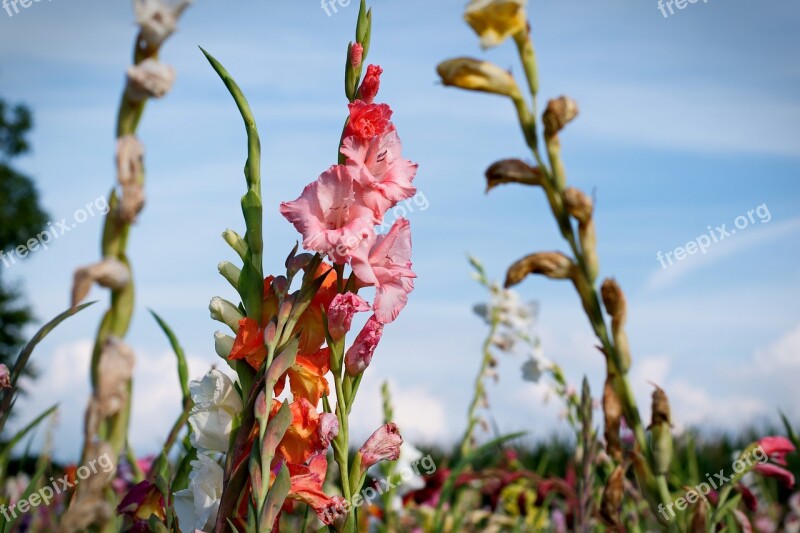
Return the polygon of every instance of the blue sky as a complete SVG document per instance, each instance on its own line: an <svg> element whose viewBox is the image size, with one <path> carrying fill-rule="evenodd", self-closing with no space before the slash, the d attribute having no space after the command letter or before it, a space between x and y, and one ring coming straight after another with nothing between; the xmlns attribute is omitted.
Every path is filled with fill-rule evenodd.
<svg viewBox="0 0 800 533"><path fill-rule="evenodd" d="M758 3L735 0L699 2L664 19L655 0L602 3L572 0L533 2L530 8L544 99L566 94L580 102L581 115L561 137L570 183L595 194L602 275L617 277L629 298L634 387L646 412L652 380L670 393L678 425L730 430L774 420L778 406L792 413L800 398L795 382L800 368L800 254L796 245L800 229L800 69L798 65L800 6L788 0ZM265 224L269 271L277 271L298 235L276 210L333 162L345 109L342 73L347 42L352 38L357 10L354 4L329 17L315 0L228 2L197 0L164 50L161 59L177 68L178 79L172 94L148 106L139 134L147 149L148 205L129 243L138 287L137 313L129 338L138 355L133 443L140 452L155 450L179 408L177 377L167 344L145 310L153 307L171 323L189 354L196 377L217 361L207 303L214 294L233 298L215 265L235 258L219 236L226 227L243 228L238 201L244 189L245 134L232 102L198 50L200 44L222 61L247 93L258 120L264 148ZM387 331L365 381L354 428L365 436L379 421L378 386L388 378L396 394L399 423L414 442L451 442L460 436L485 329L470 308L486 295L469 277L466 252L482 258L493 277L502 278L507 264L532 251L563 249L541 191L507 187L484 196L483 170L498 158L527 156L510 104L502 98L443 89L436 79L435 64L458 55L482 56L519 74L511 45L483 52L461 17L462 1L374 1L373 41L369 60L384 66L381 100L391 104L406 156L420 163L417 185L429 207L411 214L417 287L405 312ZM0 10L0 97L29 104L35 113L34 151L18 164L37 180L44 204L56 221L107 193L113 181L114 119L135 31L129 2L52 1L36 3L10 18ZM43 375L20 406L19 423L56 401L62 405L55 453L65 459L75 458L88 386L88 347L105 303L72 319L45 341L34 358ZM566 285L532 278L518 289L541 306L538 328L546 356L560 363L576 385L586 373L598 392L604 369L572 288ZM66 308L73 269L97 259L101 218L88 220L24 262L3 270L3 277L21 282L38 317L43 320ZM493 413L503 431L528 430L535 438L565 429L557 403L544 389L519 380L521 360L503 359L499 384L489 389ZM664 271L655 256L676 248L766 203L771 221L759 223Z"/></svg>

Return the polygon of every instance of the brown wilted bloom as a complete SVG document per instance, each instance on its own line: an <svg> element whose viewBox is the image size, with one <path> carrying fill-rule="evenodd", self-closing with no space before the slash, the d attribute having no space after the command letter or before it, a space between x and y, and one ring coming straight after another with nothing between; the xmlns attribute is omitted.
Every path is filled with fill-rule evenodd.
<svg viewBox="0 0 800 533"><path fill-rule="evenodd" d="M618 283L613 279L609 278L604 281L601 287L601 296L607 312L612 318L612 333L617 352L619 354L623 367L618 370L624 374L629 369L631 362L630 350L627 335L624 328L627 318L627 304L625 295Z"/></svg>
<svg viewBox="0 0 800 533"><path fill-rule="evenodd" d="M126 94L129 100L136 103L141 102L148 98L160 98L170 91L175 79L175 72L173 68L163 64L154 59L147 59L136 65L132 66L127 70L128 82L126 90Z"/></svg>
<svg viewBox="0 0 800 533"><path fill-rule="evenodd" d="M610 525L614 527L618 527L620 523L619 518L619 514L624 492L625 469L622 465L618 465L610 477L605 487L602 498L600 509L600 513L603 519Z"/></svg>
<svg viewBox="0 0 800 533"><path fill-rule="evenodd" d="M166 38L170 36L177 28L177 21L184 10L191 4L193 0L182 0L170 6L161 0L134 0L134 8L137 21L140 27L140 36L148 50L154 51L158 49Z"/></svg>
<svg viewBox="0 0 800 533"><path fill-rule="evenodd" d="M0 364L0 389L6 389L11 388L11 379L10 372L8 368L5 364Z"/></svg>
<svg viewBox="0 0 800 533"><path fill-rule="evenodd" d="M98 405L98 411L101 416L106 417L116 414L124 407L128 399L128 382L132 378L135 362L135 358L132 348L116 337L110 335L106 340L102 350L98 366L98 386L95 394Z"/></svg>
<svg viewBox="0 0 800 533"><path fill-rule="evenodd" d="M700 499L694 506L694 511L691 522L691 531L708 531L707 522L707 506L704 500Z"/></svg>
<svg viewBox="0 0 800 533"><path fill-rule="evenodd" d="M403 440L396 424L389 423L382 426L375 431L358 451L361 456L361 468L363 472L379 462L386 460L394 461L399 458L400 450Z"/></svg>
<svg viewBox="0 0 800 533"><path fill-rule="evenodd" d="M115 258L107 258L98 263L80 268L75 271L74 276L72 294L72 307L77 306L87 295L93 283L96 283L103 287L115 290L119 290L130 284L130 271L127 265Z"/></svg>
<svg viewBox="0 0 800 533"><path fill-rule="evenodd" d="M441 78L444 85L458 87L463 89L503 95L516 99L521 97L520 91L512 75L507 71L491 63L471 58L462 57L445 61L438 65L437 71Z"/></svg>
<svg viewBox="0 0 800 533"><path fill-rule="evenodd" d="M575 264L567 256L560 252L540 252L528 256L512 264L508 270L505 285L506 288L516 285L526 278L530 274L540 274L552 279L573 279L575 270Z"/></svg>
<svg viewBox="0 0 800 533"><path fill-rule="evenodd" d="M578 189L570 187L564 191L564 204L569 214L581 223L586 223L592 218L593 212L593 203L590 197Z"/></svg>
<svg viewBox="0 0 800 533"><path fill-rule="evenodd" d="M537 186L542 185L542 175L540 169L532 166L519 159L505 159L497 162L491 165L487 170L485 174L487 181L487 193L496 186L509 183L518 183L526 185Z"/></svg>
<svg viewBox="0 0 800 533"><path fill-rule="evenodd" d="M653 394L651 424L649 428L651 432L651 448L653 460L653 470L656 475L666 475L669 471L673 455L673 442L671 432L671 415L668 399L664 391L656 385L656 389Z"/></svg>
<svg viewBox="0 0 800 533"><path fill-rule="evenodd" d="M122 197L119 210L120 218L127 223L133 223L145 204L144 189L141 180L144 170L143 162L144 148L135 135L127 135L118 139L116 156L118 181L122 190Z"/></svg>
<svg viewBox="0 0 800 533"><path fill-rule="evenodd" d="M111 481L116 473L116 469L112 459L115 455L110 444L101 441L88 444L85 464L100 464L102 468L100 468L79 485L77 486L75 499L69 506L61 519L58 531L62 533L75 533L86 530L89 526L95 523L109 521L114 515L113 508L105 498L105 488ZM108 462L112 468L103 468Z"/></svg>
<svg viewBox="0 0 800 533"><path fill-rule="evenodd" d="M603 399L603 407L605 426L604 434L606 442L606 450L609 456L613 458L617 463L621 462L623 457L620 439L620 432L622 412L622 404L614 389L612 384L613 378L609 375L605 383Z"/></svg>
<svg viewBox="0 0 800 533"><path fill-rule="evenodd" d="M560 97L549 101L546 109L543 115L543 122L545 130L545 136L548 138L552 137L559 133L567 124L577 117L579 110L576 102L565 96Z"/></svg>

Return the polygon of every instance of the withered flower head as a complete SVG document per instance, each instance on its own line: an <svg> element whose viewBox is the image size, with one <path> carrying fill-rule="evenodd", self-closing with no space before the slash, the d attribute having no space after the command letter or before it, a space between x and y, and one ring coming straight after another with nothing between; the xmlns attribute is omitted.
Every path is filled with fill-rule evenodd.
<svg viewBox="0 0 800 533"><path fill-rule="evenodd" d="M564 191L564 203L567 210L570 215L581 223L586 223L592 218L593 212L593 203L590 197L578 189L570 187Z"/></svg>
<svg viewBox="0 0 800 533"><path fill-rule="evenodd" d="M540 274L552 279L572 279L576 268L574 262L561 252L540 252L528 256L514 263L508 270L505 285L506 288L516 285L526 278L530 274Z"/></svg>
<svg viewBox="0 0 800 533"><path fill-rule="evenodd" d="M462 57L444 61L437 67L437 71L441 78L444 85L458 87L463 89L503 95L516 99L521 97L520 91L512 75L507 71L491 63L470 58Z"/></svg>
<svg viewBox="0 0 800 533"><path fill-rule="evenodd" d="M130 283L130 271L127 265L115 258L107 258L98 263L80 268L75 271L74 275L72 295L72 303L73 307L79 304L86 296L89 292L93 283L96 283L103 287L115 290L120 290Z"/></svg>
<svg viewBox="0 0 800 533"><path fill-rule="evenodd" d="M606 310L613 319L624 321L627 311L627 305L625 295L616 280L611 278L604 280L601 289L601 296Z"/></svg>
<svg viewBox="0 0 800 533"><path fill-rule="evenodd" d="M624 492L625 469L622 465L618 465L612 474L607 483L603 493L600 510L601 515L608 524L615 527L620 525L619 514Z"/></svg>
<svg viewBox="0 0 800 533"><path fill-rule="evenodd" d="M481 39L481 45L485 48L499 45L507 38L527 29L527 24L525 8L527 0L472 0L466 9L464 17L466 21L473 29Z"/></svg>
<svg viewBox="0 0 800 533"><path fill-rule="evenodd" d="M517 159L505 159L497 162L491 165L486 171L487 187L486 192L501 184L514 183L536 186L541 185L542 181L541 170L528 164L521 160Z"/></svg>
<svg viewBox="0 0 800 533"><path fill-rule="evenodd" d="M173 85L175 78L175 72L173 68L163 64L152 58L143 61L137 65L132 66L127 70L128 82L126 92L128 98L133 102L141 102L148 98L160 98L166 95Z"/></svg>
<svg viewBox="0 0 800 533"><path fill-rule="evenodd" d="M652 395L652 410L651 427L664 423L671 426L671 418L669 401L664 390L656 386L655 390Z"/></svg>
<svg viewBox="0 0 800 533"><path fill-rule="evenodd" d="M543 115L543 121L545 129L545 136L549 138L557 134L570 122L577 117L579 110L576 102L565 96L549 101L548 105Z"/></svg>

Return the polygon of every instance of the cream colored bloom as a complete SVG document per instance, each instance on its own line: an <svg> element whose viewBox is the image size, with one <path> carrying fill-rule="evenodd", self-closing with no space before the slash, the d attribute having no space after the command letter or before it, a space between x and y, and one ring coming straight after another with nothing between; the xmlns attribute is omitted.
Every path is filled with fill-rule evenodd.
<svg viewBox="0 0 800 533"><path fill-rule="evenodd" d="M191 462L192 470L189 476L189 483L188 488L175 493L174 504L179 523L179 528L182 533L193 533L197 531L212 531L216 520L223 489L223 481L224 473L221 467L209 456L201 453L196 461Z"/></svg>
<svg viewBox="0 0 800 533"><path fill-rule="evenodd" d="M130 271L127 265L115 258L106 258L103 261L77 269L74 274L72 297L72 303L73 307L78 305L88 294L93 284L96 283L100 286L114 290L120 290L129 284L131 279Z"/></svg>
<svg viewBox="0 0 800 533"><path fill-rule="evenodd" d="M475 31L481 39L481 45L485 48L496 46L500 44L506 39L521 31L525 31L527 26L526 8L527 0L472 0L466 9L464 17L467 22Z"/></svg>
<svg viewBox="0 0 800 533"><path fill-rule="evenodd" d="M244 318L243 316L235 305L228 301L218 297L214 297L211 301L209 307L212 319L224 323L230 327L234 332L238 332L239 328L239 322Z"/></svg>
<svg viewBox="0 0 800 533"><path fill-rule="evenodd" d="M441 78L444 85L458 87L464 89L505 95L515 99L520 97L520 91L512 75L507 71L491 63L469 58L461 58L453 59L443 62L438 66L437 71Z"/></svg>
<svg viewBox="0 0 800 533"><path fill-rule="evenodd" d="M171 35L176 29L178 19L182 13L192 2L191 0L182 0L171 6L161 0L134 0L134 8L141 33L141 37L145 42L148 48L155 49L159 48L165 39Z"/></svg>
<svg viewBox="0 0 800 533"><path fill-rule="evenodd" d="M189 422L192 428L191 443L197 448L224 453L228 451L229 440L234 418L243 408L242 401L230 378L219 370L214 369L201 379L190 383L190 390L194 404L189 417Z"/></svg>

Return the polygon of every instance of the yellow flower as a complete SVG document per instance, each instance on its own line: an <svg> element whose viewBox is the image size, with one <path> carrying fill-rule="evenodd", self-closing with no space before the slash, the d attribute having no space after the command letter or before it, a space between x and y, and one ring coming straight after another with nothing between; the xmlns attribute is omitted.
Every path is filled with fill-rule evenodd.
<svg viewBox="0 0 800 533"><path fill-rule="evenodd" d="M527 22L525 7L528 0L472 0L467 7L464 15L467 22L481 38L481 45L485 48L496 46L500 44L507 38L519 32L526 30Z"/></svg>
<svg viewBox="0 0 800 533"><path fill-rule="evenodd" d="M520 97L519 89L512 75L507 71L491 63L469 58L462 57L444 61L437 67L437 71L441 78L444 85L449 86L454 86L464 89L505 95L515 99Z"/></svg>

